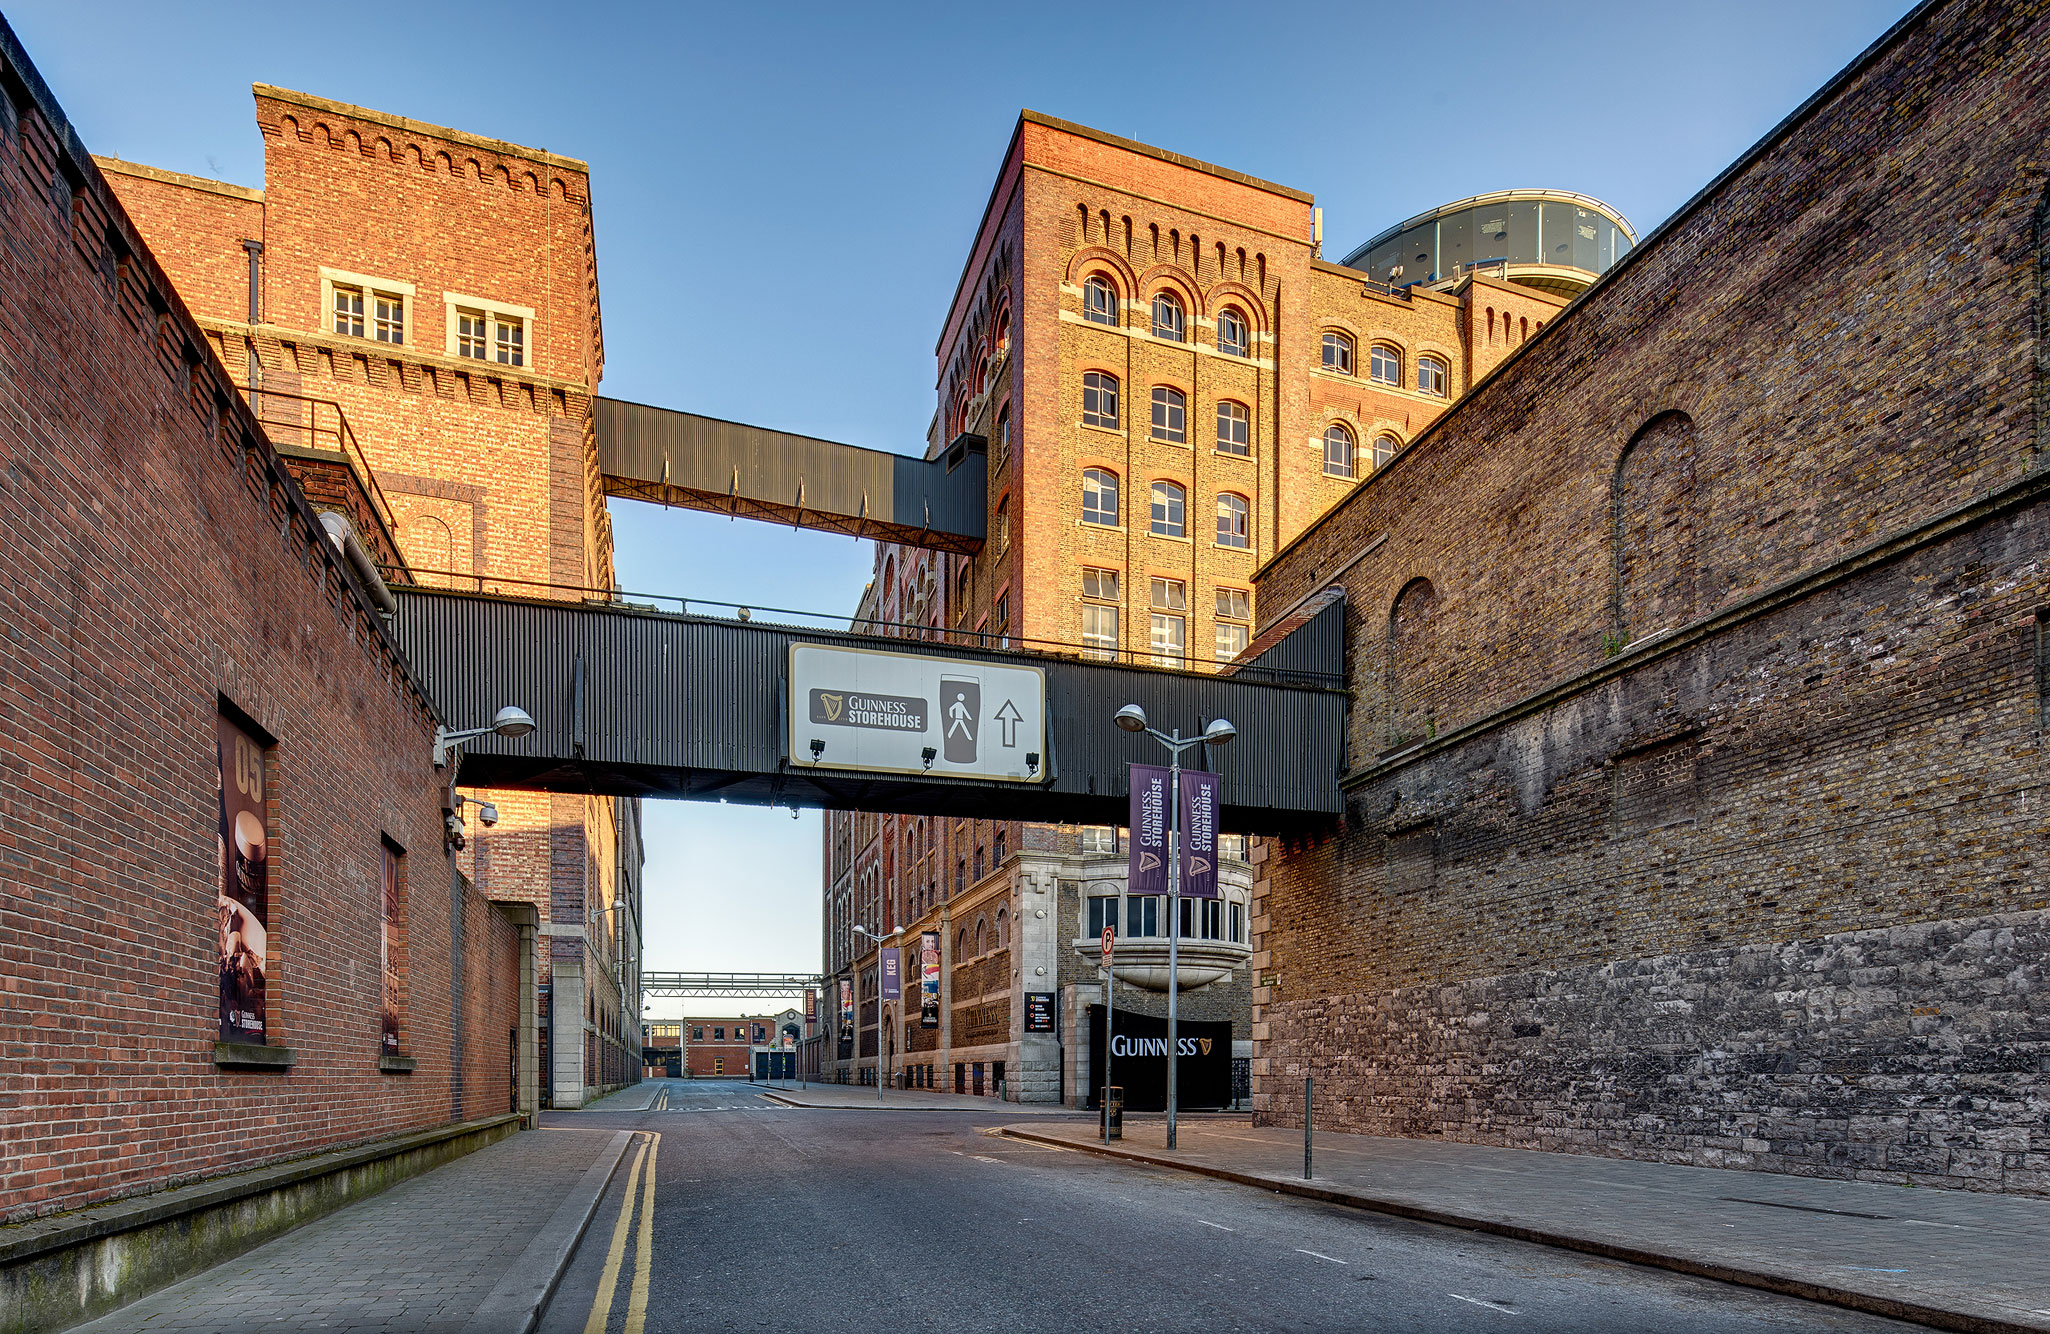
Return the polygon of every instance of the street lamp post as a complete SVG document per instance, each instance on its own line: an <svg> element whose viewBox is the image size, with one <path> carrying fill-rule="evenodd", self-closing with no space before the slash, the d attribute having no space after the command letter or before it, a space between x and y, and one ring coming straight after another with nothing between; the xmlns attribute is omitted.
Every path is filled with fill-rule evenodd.
<svg viewBox="0 0 2050 1334"><path fill-rule="evenodd" d="M1115 722L1122 730L1149 735L1168 748L1172 760L1169 790L1170 820L1168 852L1168 927L1169 949L1166 1126L1166 1148L1173 1151L1177 1144L1178 1081L1178 956L1181 853L1181 810L1180 793L1181 763L1184 752L1203 745L1222 746L1236 737L1236 728L1222 717L1209 723L1200 735L1184 739L1177 728L1170 734L1149 727L1146 712L1137 704L1127 704L1116 713Z"/></svg>
<svg viewBox="0 0 2050 1334"><path fill-rule="evenodd" d="M880 951L883 947L884 937L857 923L852 929L856 933L869 939L876 944L878 952L878 979L875 997L878 1016L878 1032L877 1079L878 1103L882 1101L884 1077L884 1016L881 990L882 966ZM858 1011L856 1021L856 1059L858 1063Z"/></svg>

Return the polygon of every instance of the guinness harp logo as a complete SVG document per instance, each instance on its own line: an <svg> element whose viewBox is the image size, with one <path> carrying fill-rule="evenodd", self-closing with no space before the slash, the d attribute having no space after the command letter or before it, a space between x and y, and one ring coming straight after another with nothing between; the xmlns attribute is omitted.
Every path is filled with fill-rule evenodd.
<svg viewBox="0 0 2050 1334"><path fill-rule="evenodd" d="M1192 854L1190 861L1190 872L1192 876L1202 876L1211 870L1211 863L1207 858Z"/></svg>
<svg viewBox="0 0 2050 1334"><path fill-rule="evenodd" d="M825 711L828 721L839 722L844 708L844 695L820 692L819 699Z"/></svg>
<svg viewBox="0 0 2050 1334"><path fill-rule="evenodd" d="M1198 1040L1201 1054L1206 1057L1211 1053L1214 1039L1209 1038L1202 1038Z"/></svg>
<svg viewBox="0 0 2050 1334"><path fill-rule="evenodd" d="M1139 858L1139 869L1142 873L1157 869L1163 864L1160 858L1154 853L1142 851Z"/></svg>

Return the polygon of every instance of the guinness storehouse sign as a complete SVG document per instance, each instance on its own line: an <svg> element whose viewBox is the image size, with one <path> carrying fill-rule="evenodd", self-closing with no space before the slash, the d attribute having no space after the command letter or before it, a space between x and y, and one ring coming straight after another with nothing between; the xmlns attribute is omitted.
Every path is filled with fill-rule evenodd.
<svg viewBox="0 0 2050 1334"><path fill-rule="evenodd" d="M791 763L830 769L1036 782L1045 776L1046 685L1043 670L1033 667L887 651L798 643L789 649L787 754Z"/></svg>

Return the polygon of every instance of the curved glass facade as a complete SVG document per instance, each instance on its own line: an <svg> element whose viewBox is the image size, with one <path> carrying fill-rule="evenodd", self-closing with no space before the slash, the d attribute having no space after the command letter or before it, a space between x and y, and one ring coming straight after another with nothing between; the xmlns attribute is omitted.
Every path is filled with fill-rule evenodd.
<svg viewBox="0 0 2050 1334"><path fill-rule="evenodd" d="M1634 244L1630 230L1618 215L1586 197L1559 198L1547 192L1508 193L1452 204L1354 252L1343 263L1391 286L1448 282L1476 267L1545 267L1584 270L1588 282L1611 267Z"/></svg>

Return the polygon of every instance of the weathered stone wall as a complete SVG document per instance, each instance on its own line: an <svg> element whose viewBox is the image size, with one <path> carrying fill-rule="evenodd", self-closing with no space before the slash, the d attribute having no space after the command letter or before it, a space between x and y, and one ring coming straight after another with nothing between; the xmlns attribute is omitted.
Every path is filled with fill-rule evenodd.
<svg viewBox="0 0 2050 1334"><path fill-rule="evenodd" d="M2043 746L2050 528L2039 403L2046 186L2050 186L2050 3L1925 5L1261 573L1259 608L1270 618L1326 587L1346 598L1351 707L1345 820L1334 834L1256 849L1255 972L1255 1087L1264 1118L1292 1122L1306 1072L1334 1099L1323 1126L2041 1193L2049 1144L2039 975L2045 910Z"/></svg>

